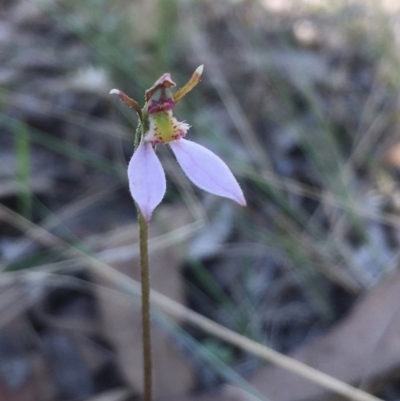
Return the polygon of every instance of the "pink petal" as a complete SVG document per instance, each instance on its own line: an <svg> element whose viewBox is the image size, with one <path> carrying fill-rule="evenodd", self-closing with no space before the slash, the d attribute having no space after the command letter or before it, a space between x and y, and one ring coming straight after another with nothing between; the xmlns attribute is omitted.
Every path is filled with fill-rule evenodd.
<svg viewBox="0 0 400 401"><path fill-rule="evenodd" d="M130 192L134 200L138 205L146 221L150 220L154 210L163 199L166 189L166 181L164 171L158 158L155 153L151 144L142 141L133 155L128 166L128 175Z"/></svg>
<svg viewBox="0 0 400 401"><path fill-rule="evenodd" d="M179 164L189 179L200 188L213 194L231 199L243 206L247 205L242 191L238 183L226 164L216 155L206 148L196 143L183 139L169 143L176 157Z"/></svg>

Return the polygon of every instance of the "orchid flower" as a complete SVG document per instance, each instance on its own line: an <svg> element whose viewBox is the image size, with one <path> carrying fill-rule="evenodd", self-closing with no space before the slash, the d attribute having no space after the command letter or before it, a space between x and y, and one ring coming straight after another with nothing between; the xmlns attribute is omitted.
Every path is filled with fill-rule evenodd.
<svg viewBox="0 0 400 401"><path fill-rule="evenodd" d="M186 85L172 95L169 89L175 85L168 73L163 74L145 94L146 102L144 108L140 109L139 104L117 89L113 89L110 93L118 95L120 99L138 112L143 128L143 135L139 138L139 143L128 165L128 175L130 192L134 200L139 207L146 221L150 220L154 210L162 200L166 191L166 180L164 171L155 151L157 145L168 144L185 174L196 186L213 194L231 199L246 207L246 201L239 185L229 168L219 157L205 147L184 138L190 127L187 123L178 121L173 115L172 111L178 101L190 91L200 80L203 70L203 66L199 66Z"/></svg>

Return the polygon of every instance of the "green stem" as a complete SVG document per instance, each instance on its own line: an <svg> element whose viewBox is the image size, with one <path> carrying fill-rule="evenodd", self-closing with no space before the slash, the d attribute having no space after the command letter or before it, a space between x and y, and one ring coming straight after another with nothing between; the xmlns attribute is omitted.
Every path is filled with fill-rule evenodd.
<svg viewBox="0 0 400 401"><path fill-rule="evenodd" d="M140 263L141 285L142 311L142 336L143 358L143 374L144 386L143 401L152 401L152 360L151 349L150 294L150 279L149 268L148 245L148 225L138 205L136 205L138 215L140 235L139 234L140 250ZM145 124L146 118L144 109L139 114L139 122L135 133L134 148L134 152L137 149L146 129Z"/></svg>
<svg viewBox="0 0 400 401"><path fill-rule="evenodd" d="M151 346L150 308L150 282L149 271L148 248L148 226L139 208L137 208L139 217L140 237L140 257L141 279L142 312L142 330L143 352L144 389L143 401L152 401L152 369Z"/></svg>

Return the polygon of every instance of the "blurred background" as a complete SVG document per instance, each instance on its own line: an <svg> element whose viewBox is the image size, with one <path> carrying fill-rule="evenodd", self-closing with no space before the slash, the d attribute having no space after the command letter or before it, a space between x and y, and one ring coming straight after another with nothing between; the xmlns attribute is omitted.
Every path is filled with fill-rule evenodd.
<svg viewBox="0 0 400 401"><path fill-rule="evenodd" d="M167 147L157 149L167 173L168 189L163 204L157 208L150 227L151 286L170 298L236 332L385 399L400 400L400 315L400 230L400 102L400 2L396 0L25 0L0 0L0 264L0 401L127 401L141 399L142 384L140 302L134 289L138 273L138 231L134 205L127 188L126 167L132 153L136 114L108 93L116 87L143 104L145 91L166 71L181 87L201 63L205 66L202 82L175 109L176 117L192 125L187 137L205 145L224 159L240 182L248 202L247 209L198 190L186 179ZM208 400L239 401L251 399L282 401L335 400L339 397L243 351L202 328L153 309L154 400Z"/></svg>

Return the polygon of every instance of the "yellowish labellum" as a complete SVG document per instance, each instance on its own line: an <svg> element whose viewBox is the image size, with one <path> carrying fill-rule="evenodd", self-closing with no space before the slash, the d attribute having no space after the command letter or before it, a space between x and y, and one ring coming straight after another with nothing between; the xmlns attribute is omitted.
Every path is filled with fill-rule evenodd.
<svg viewBox="0 0 400 401"><path fill-rule="evenodd" d="M185 123L177 121L175 117L173 117L171 112L162 112L149 115L149 130L145 138L146 142L150 142L154 145L172 142L172 141L177 140L185 136L188 129L189 129L189 125Z"/></svg>

